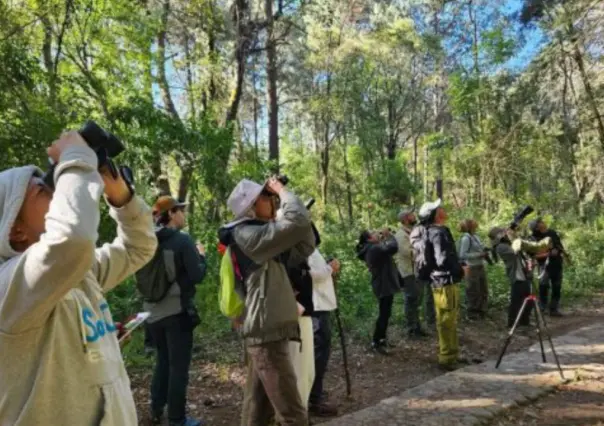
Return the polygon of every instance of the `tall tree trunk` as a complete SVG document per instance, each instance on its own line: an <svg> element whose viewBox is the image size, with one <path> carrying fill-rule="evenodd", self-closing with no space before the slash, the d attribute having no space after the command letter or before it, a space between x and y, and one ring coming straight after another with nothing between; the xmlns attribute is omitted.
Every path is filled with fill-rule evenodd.
<svg viewBox="0 0 604 426"><path fill-rule="evenodd" d="M187 96L189 107L189 116L192 120L193 124L197 115L196 111L195 94L194 89L193 91L192 59L189 45L190 41L190 35L187 33L185 33L184 40L184 48L186 67L187 92Z"/></svg>
<svg viewBox="0 0 604 426"><path fill-rule="evenodd" d="M180 119L172 99L166 73L166 52L167 30L168 20L170 13L170 0L163 0L160 29L157 36L157 40L158 48L157 52L158 64L158 83L163 103L166 111L176 119L180 121Z"/></svg>
<svg viewBox="0 0 604 426"><path fill-rule="evenodd" d="M396 125L395 120L396 120L394 103L392 99L389 98L387 107L388 109L388 130L387 153L387 158L390 160L394 160L396 157Z"/></svg>
<svg viewBox="0 0 604 426"><path fill-rule="evenodd" d="M251 37L248 20L249 7L246 0L236 0L233 19L237 29L237 37L235 53L235 57L237 65L236 81L235 88L231 97L225 120L227 125L229 125L236 120L243 90L243 85L246 68L246 62L248 54Z"/></svg>
<svg viewBox="0 0 604 426"><path fill-rule="evenodd" d="M428 168L429 164L429 150L427 142L424 147L423 164L423 201L426 202L429 197L428 180L429 172Z"/></svg>
<svg viewBox="0 0 604 426"><path fill-rule="evenodd" d="M343 132L344 142L344 156L343 156L345 176L346 187L347 199L347 205L349 225L352 226L354 222L353 219L353 207L352 184L352 179L349 168L348 157L348 141L346 131Z"/></svg>
<svg viewBox="0 0 604 426"><path fill-rule="evenodd" d="M274 32L273 0L265 0L265 13L267 21L267 46L266 50L267 58L267 84L268 104L269 126L269 160L274 161L274 172L279 172L279 138L278 107L277 81L278 77L278 71L276 42Z"/></svg>
<svg viewBox="0 0 604 426"><path fill-rule="evenodd" d="M252 79L253 89L253 108L254 130L254 153L255 161L258 161L259 157L259 126L258 122L259 118L259 111L258 88L258 76L255 68L254 70Z"/></svg>
<svg viewBox="0 0 604 426"><path fill-rule="evenodd" d="M592 112L597 128L601 147L604 149L604 122L600 113L594 91L585 67L583 56L576 42L574 42L573 53L573 57L578 67L587 96L589 106Z"/></svg>

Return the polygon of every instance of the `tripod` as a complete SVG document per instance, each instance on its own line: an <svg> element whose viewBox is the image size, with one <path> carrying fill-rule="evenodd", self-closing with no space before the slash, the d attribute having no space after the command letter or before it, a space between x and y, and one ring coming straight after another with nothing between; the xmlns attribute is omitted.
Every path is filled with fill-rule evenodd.
<svg viewBox="0 0 604 426"><path fill-rule="evenodd" d="M542 358L543 363L547 362L544 347L542 335L545 333L549 343L562 380L566 380L563 373L557 354L544 318L541 311L537 298L533 293L525 298L513 325L513 326L509 332L495 367L498 368L509 345L522 315L529 305L529 302L533 304L535 310L535 314L537 329L537 333L539 340Z"/></svg>

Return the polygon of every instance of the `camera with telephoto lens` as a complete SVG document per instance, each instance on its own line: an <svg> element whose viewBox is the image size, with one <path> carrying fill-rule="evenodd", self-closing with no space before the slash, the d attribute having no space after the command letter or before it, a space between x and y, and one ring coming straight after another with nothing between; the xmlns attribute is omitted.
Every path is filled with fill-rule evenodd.
<svg viewBox="0 0 604 426"><path fill-rule="evenodd" d="M132 190L133 176L130 168L123 166L118 169L112 160L125 150L123 143L114 135L101 127L95 121L89 120L78 130L78 132L91 149L95 152L98 158L98 168L107 167L114 178L116 178L121 174ZM55 184L54 179L54 172L56 165L51 162L50 166L44 177L44 182L49 186L54 189Z"/></svg>
<svg viewBox="0 0 604 426"><path fill-rule="evenodd" d="M524 207L514 216L514 217L512 221L508 227L512 230L516 230L525 218L529 215L534 212L534 210L532 206L528 205Z"/></svg>

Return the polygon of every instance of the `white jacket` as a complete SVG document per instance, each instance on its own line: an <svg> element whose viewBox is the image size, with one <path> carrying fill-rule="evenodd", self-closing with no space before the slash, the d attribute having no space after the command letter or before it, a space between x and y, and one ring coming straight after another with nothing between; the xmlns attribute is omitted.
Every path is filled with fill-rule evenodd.
<svg viewBox="0 0 604 426"><path fill-rule="evenodd" d="M310 268L310 272L313 282L313 303L315 311L331 311L337 309L337 303L335 290L332 275L333 271L321 254L316 248L315 250L308 259L308 263Z"/></svg>

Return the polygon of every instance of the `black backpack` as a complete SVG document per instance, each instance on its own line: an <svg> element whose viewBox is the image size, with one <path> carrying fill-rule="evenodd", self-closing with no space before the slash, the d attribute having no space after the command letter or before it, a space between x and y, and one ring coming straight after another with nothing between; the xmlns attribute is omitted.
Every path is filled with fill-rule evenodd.
<svg viewBox="0 0 604 426"><path fill-rule="evenodd" d="M416 278L422 281L431 281L431 274L436 268L436 263L434 255L434 248L429 239L429 235L428 233L429 227L424 225L417 225L412 231L409 238L413 250L414 262L414 273Z"/></svg>
<svg viewBox="0 0 604 426"><path fill-rule="evenodd" d="M159 302L164 299L170 288L176 281L176 271L174 257L174 252L171 250L165 250L160 247L158 247L154 256L145 266L135 273L135 278L136 286L146 302L153 303Z"/></svg>

